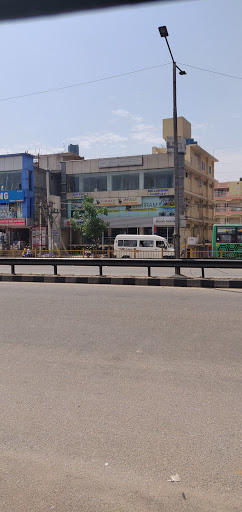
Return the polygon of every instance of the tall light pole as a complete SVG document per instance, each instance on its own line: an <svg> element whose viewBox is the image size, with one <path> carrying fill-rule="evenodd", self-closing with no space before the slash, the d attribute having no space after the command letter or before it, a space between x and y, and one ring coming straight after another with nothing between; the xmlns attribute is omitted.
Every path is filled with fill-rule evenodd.
<svg viewBox="0 0 242 512"><path fill-rule="evenodd" d="M163 26L158 29L161 37L165 38L169 52L171 56L173 65L173 121L174 143L174 182L175 180L174 186L175 218L174 241L175 257L176 259L180 258L180 215L179 206L180 208L179 199L179 173L178 150L177 120L177 110L176 87L176 69L178 69L181 76L187 74L177 66L172 53L167 39L168 33L166 26ZM179 275L180 273L180 268L176 268L175 273Z"/></svg>

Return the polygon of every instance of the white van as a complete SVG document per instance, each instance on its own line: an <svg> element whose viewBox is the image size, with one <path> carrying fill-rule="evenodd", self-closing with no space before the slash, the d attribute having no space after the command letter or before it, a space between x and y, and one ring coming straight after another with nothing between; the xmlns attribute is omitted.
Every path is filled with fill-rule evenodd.
<svg viewBox="0 0 242 512"><path fill-rule="evenodd" d="M114 256L117 258L153 258L174 257L174 248L170 246L165 238L155 235L131 235L121 234L116 236L114 243Z"/></svg>

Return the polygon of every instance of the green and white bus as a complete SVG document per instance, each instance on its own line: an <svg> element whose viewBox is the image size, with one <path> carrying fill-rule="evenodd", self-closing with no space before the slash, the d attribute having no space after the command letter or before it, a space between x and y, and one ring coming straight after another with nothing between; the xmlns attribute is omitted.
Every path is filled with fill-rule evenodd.
<svg viewBox="0 0 242 512"><path fill-rule="evenodd" d="M224 224L215 224L213 227L213 257L221 258L242 259L242 225L236 224L222 225Z"/></svg>

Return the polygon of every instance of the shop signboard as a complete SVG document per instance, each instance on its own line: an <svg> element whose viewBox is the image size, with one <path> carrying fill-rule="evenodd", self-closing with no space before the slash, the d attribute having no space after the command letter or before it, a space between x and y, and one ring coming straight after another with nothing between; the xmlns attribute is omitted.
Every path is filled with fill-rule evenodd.
<svg viewBox="0 0 242 512"><path fill-rule="evenodd" d="M8 191L0 191L0 203L9 203L24 202L24 199L25 195L24 190L12 190Z"/></svg>
<svg viewBox="0 0 242 512"><path fill-rule="evenodd" d="M16 227L14 228L21 227L25 227L25 218L0 218L0 226L7 227Z"/></svg>
<svg viewBox="0 0 242 512"><path fill-rule="evenodd" d="M172 227L175 223L175 216L171 216L167 217L163 216L165 217L154 217L153 220L153 225L157 225L161 226L168 225L172 225Z"/></svg>
<svg viewBox="0 0 242 512"><path fill-rule="evenodd" d="M118 204L126 206L137 205L141 205L141 199L143 198L137 197L126 197L122 198L122 197L118 199Z"/></svg>
<svg viewBox="0 0 242 512"><path fill-rule="evenodd" d="M105 159L99 159L99 160L98 164L99 168L108 168L121 167L138 166L142 166L143 162L143 157L141 156L134 156L130 157L124 157Z"/></svg>
<svg viewBox="0 0 242 512"><path fill-rule="evenodd" d="M97 206L104 207L111 206L115 206L117 204L117 200L114 198L99 198L101 199L96 199L94 200L94 204Z"/></svg>
<svg viewBox="0 0 242 512"><path fill-rule="evenodd" d="M148 196L164 196L168 195L168 188L158 188L156 189L148 189L147 192Z"/></svg>
<svg viewBox="0 0 242 512"><path fill-rule="evenodd" d="M86 194L78 192L79 193L73 193L73 199L83 199L84 197L84 195L89 195L87 194Z"/></svg>
<svg viewBox="0 0 242 512"><path fill-rule="evenodd" d="M120 205L124 206L141 205L141 198L139 197L121 197L117 198L105 198L95 199L93 203L97 206L104 206L108 207L109 206L111 207L116 206L120 206Z"/></svg>

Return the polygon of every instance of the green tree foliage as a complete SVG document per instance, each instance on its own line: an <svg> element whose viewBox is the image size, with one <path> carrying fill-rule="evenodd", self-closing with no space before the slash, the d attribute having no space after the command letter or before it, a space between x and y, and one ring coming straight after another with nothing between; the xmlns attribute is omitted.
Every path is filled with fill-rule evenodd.
<svg viewBox="0 0 242 512"><path fill-rule="evenodd" d="M94 198L88 195L84 195L84 198L81 212L74 211L72 219L70 221L70 226L73 230L78 231L81 235L86 236L95 242L96 246L98 245L98 240L107 229L109 224L103 221L99 216L107 216L108 212L107 208L103 207L96 207L94 204ZM77 221L82 221L81 224Z"/></svg>

